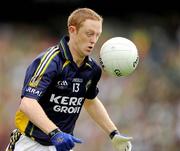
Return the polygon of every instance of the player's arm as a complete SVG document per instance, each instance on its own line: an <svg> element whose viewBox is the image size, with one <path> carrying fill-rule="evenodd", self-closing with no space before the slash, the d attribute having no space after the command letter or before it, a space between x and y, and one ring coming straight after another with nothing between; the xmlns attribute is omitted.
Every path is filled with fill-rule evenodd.
<svg viewBox="0 0 180 151"><path fill-rule="evenodd" d="M116 126L114 124L110 118L104 106L98 98L97 97L92 100L89 100L87 99L84 104L84 107L88 113L97 124L105 131L108 136L112 131L117 130Z"/></svg>
<svg viewBox="0 0 180 151"><path fill-rule="evenodd" d="M64 150L69 150L73 148L76 142L77 143L81 143L81 141L77 138L71 135L61 131L48 117L46 113L39 103L40 100L41 102L41 97L45 94L47 89L53 81L52 81L58 74L59 69L60 71L60 66L58 66L59 62L58 58L58 54L59 52L58 47L52 47L41 57L43 58L38 58L35 60L33 62L28 68L26 74L24 85L21 96L22 98L21 103L19 108L21 112L23 112L31 122L39 128L45 133L48 135L53 145L56 147L57 151ZM58 140L63 140L61 141Z"/></svg>
<svg viewBox="0 0 180 151"><path fill-rule="evenodd" d="M28 117L30 121L38 127L44 132L48 135L50 136L51 141L56 147L57 151L61 150L62 149L69 150L73 148L76 142L77 143L81 143L81 140L69 134L63 132L49 119L40 105L37 100L25 97L21 100L21 103L19 107L20 111L21 111ZM63 141L59 142L59 140L60 139Z"/></svg>
<svg viewBox="0 0 180 151"><path fill-rule="evenodd" d="M117 128L110 118L104 106L101 102L96 96L94 99L90 100L86 99L85 103L84 104L85 109L95 122L105 131L108 136L110 136L113 146L119 151L131 151L132 146L130 142L131 139L132 141L132 137L126 137L121 135L117 129Z"/></svg>
<svg viewBox="0 0 180 151"><path fill-rule="evenodd" d="M59 51L58 52L58 47L52 47L39 56L31 63L27 69L26 73L23 87L21 97L22 99L19 107L20 111L24 113L29 119L29 120L39 128L45 133L47 134L57 127L47 116L38 101L40 100L40 99L44 94L51 83L53 78L57 75L57 63L56 56L58 55ZM39 92L40 93L35 93L35 92Z"/></svg>
<svg viewBox="0 0 180 151"><path fill-rule="evenodd" d="M40 105L37 100L26 97L23 97L22 99L19 107L20 111L22 111L29 119L29 120L42 130L44 132L47 134L48 134L53 130L57 128L58 128L47 116L44 111Z"/></svg>

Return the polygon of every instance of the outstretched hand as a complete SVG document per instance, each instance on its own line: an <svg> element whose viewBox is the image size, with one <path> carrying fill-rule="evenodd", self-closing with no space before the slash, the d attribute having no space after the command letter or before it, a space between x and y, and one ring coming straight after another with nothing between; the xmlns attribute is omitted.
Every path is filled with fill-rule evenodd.
<svg viewBox="0 0 180 151"><path fill-rule="evenodd" d="M65 133L60 131L58 132L51 137L50 139L53 145L55 146L57 151L68 151L72 149L75 145L75 143L82 143L82 141L80 139L73 136L67 133Z"/></svg>

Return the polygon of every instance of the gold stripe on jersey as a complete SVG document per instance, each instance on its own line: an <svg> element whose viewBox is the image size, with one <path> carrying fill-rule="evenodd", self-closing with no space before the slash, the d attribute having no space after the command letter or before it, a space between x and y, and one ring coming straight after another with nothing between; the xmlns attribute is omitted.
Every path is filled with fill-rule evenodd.
<svg viewBox="0 0 180 151"><path fill-rule="evenodd" d="M34 129L34 125L33 125L30 131L30 135L31 137ZM32 137L30 138L34 140L34 138Z"/></svg>
<svg viewBox="0 0 180 151"><path fill-rule="evenodd" d="M28 118L24 113L19 110L16 112L15 119L15 124L18 129L19 129L22 134L24 134L28 124L29 123L29 119Z"/></svg>
<svg viewBox="0 0 180 151"><path fill-rule="evenodd" d="M71 62L68 60L67 59L63 65L62 70Z"/></svg>
<svg viewBox="0 0 180 151"><path fill-rule="evenodd" d="M41 75L43 75L47 68L50 63L53 59L59 52L60 51L58 51L54 53L50 58L45 66L40 74Z"/></svg>
<svg viewBox="0 0 180 151"><path fill-rule="evenodd" d="M56 51L60 48L55 47L57 48L52 47L54 48L52 48L45 54L41 60L40 64L39 65L34 74L29 83L29 86L33 87L37 87L40 81L48 66L53 59L60 51Z"/></svg>
<svg viewBox="0 0 180 151"><path fill-rule="evenodd" d="M52 47L43 57L40 63L40 64L37 69L34 75L38 76L40 74L43 69L43 68L46 64L48 60L53 54L54 53L55 53L58 48L55 49L55 47Z"/></svg>
<svg viewBox="0 0 180 151"><path fill-rule="evenodd" d="M45 52L45 54L41 60L40 64L37 69L34 75L36 75L39 70L39 69L42 65L42 64L44 61L46 57L51 51L53 49L52 47L49 51L48 50L46 54Z"/></svg>
<svg viewBox="0 0 180 151"><path fill-rule="evenodd" d="M93 67L88 63L86 63L86 67L87 66L91 68Z"/></svg>

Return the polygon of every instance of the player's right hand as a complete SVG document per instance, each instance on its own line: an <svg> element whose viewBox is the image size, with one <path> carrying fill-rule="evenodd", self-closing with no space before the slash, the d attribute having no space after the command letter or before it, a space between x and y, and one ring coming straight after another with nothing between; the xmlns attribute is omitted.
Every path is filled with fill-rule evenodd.
<svg viewBox="0 0 180 151"><path fill-rule="evenodd" d="M115 149L117 149L117 151L131 151L132 149L132 145L130 141L132 140L132 137L130 137L122 136L118 131L114 131L116 132L110 136L111 138L112 143Z"/></svg>
<svg viewBox="0 0 180 151"><path fill-rule="evenodd" d="M68 151L72 149L75 145L75 143L82 143L82 141L80 139L73 136L67 133L65 133L59 130L60 131L57 131L53 134L52 135L50 139L52 143L56 148L57 151Z"/></svg>
<svg viewBox="0 0 180 151"><path fill-rule="evenodd" d="M131 151L132 147L130 140L133 138L129 137L125 137L119 134L117 134L113 137L112 142L112 143L115 149L116 147L117 151Z"/></svg>

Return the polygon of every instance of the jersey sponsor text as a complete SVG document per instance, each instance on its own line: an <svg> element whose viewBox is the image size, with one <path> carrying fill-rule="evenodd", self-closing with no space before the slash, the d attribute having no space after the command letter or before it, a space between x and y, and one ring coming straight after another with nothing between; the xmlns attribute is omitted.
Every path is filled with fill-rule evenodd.
<svg viewBox="0 0 180 151"><path fill-rule="evenodd" d="M84 97L77 98L77 97L60 96L55 96L55 94L52 94L50 100L50 102L57 104L53 107L53 109L55 112L70 113L70 114L75 113L79 113L84 99Z"/></svg>

